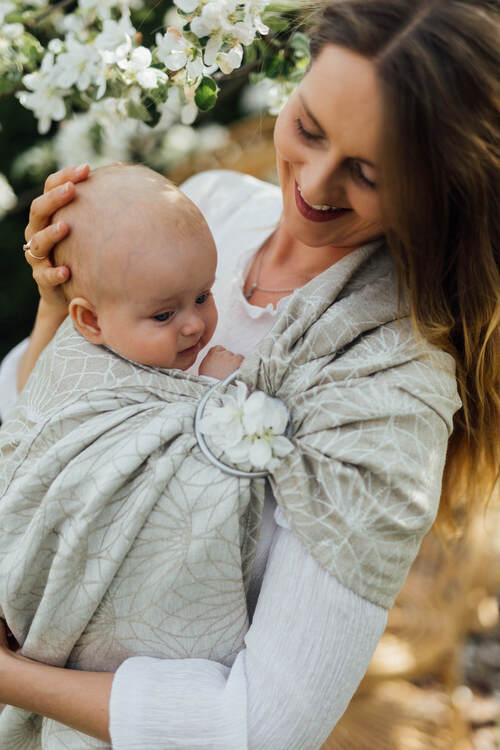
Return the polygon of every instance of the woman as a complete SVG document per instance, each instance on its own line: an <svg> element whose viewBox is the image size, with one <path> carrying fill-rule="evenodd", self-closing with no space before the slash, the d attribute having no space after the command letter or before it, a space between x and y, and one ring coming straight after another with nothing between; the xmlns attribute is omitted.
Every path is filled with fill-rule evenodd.
<svg viewBox="0 0 500 750"><path fill-rule="evenodd" d="M217 298L221 321L230 320L238 348L223 328L215 342L248 354L284 309L289 294L363 246L385 236L400 275L402 298L407 288L415 330L455 360L457 384L463 406L455 416L444 478L442 520L453 522L460 500L491 490L499 472L500 382L500 256L497 199L499 183L499 5L488 0L338 0L327 5L312 41L313 62L307 76L277 120L275 139L282 198L282 220L274 230L281 206L271 188L225 173L202 175L187 183L186 191L206 214L220 250L220 282L232 280L231 296ZM129 658L115 674L74 672L35 663L9 651L4 637L0 654L0 701L43 714L124 750L142 747L319 748L350 700L385 626L387 609L354 592L324 570L291 533L284 518L268 496L249 600L259 599L245 645L231 669L207 660ZM18 369L20 387L66 313L56 286L68 276L68 269L53 269L47 257L53 245L69 231L68 226L47 226L53 212L77 193L72 184L88 176L85 167L79 174L72 168L48 178L45 195L34 202L26 237L42 299L33 335ZM441 430L430 449L445 452L447 439ZM241 242L245 246L236 266L233 259ZM13 356L3 373L15 370Z"/></svg>

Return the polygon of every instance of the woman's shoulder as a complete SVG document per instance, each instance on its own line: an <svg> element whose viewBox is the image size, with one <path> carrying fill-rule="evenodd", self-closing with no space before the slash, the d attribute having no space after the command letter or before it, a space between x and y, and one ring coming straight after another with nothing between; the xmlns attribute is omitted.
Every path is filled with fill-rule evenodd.
<svg viewBox="0 0 500 750"><path fill-rule="evenodd" d="M226 221L237 214L244 212L250 212L254 215L265 206L266 214L274 214L281 211L281 192L279 187L246 174L228 170L210 170L195 175L180 185L181 190L195 203L204 215L210 225L220 217Z"/></svg>

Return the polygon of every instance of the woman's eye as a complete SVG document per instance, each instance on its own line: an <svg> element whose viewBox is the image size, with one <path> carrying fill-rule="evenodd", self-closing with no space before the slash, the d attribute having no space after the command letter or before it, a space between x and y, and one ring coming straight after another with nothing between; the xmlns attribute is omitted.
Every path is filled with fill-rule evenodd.
<svg viewBox="0 0 500 750"><path fill-rule="evenodd" d="M173 314L173 312L169 311L170 312L166 312L153 316L156 321L160 322L164 322L170 318Z"/></svg>
<svg viewBox="0 0 500 750"><path fill-rule="evenodd" d="M205 303L209 297L210 296L210 292L206 292L208 293L205 293L196 298L196 304L198 304L200 305Z"/></svg>
<svg viewBox="0 0 500 750"><path fill-rule="evenodd" d="M361 163L357 161L353 161L351 164L351 173L353 177L356 181L360 182L368 187L372 188L376 188L376 183L369 179L365 174L362 167Z"/></svg>
<svg viewBox="0 0 500 750"><path fill-rule="evenodd" d="M300 118L296 118L296 126L300 136L305 139L315 141L321 139L322 136L314 134L309 131L305 129Z"/></svg>

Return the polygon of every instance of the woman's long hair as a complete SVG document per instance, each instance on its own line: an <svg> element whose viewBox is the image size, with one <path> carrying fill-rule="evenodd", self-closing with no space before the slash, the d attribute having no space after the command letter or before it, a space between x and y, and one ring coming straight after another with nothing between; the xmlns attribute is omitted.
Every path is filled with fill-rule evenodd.
<svg viewBox="0 0 500 750"><path fill-rule="evenodd" d="M456 414L453 434L449 444L439 519L442 527L453 525L461 513L487 501L498 488L500 469L500 8L498 0L330 0L321 11L321 18L312 35L312 54L314 59L328 43L338 44L371 60L376 67L384 103L385 120L380 151L382 204L388 244L399 270L400 282L408 289L414 326L427 340L454 356L463 408Z"/></svg>

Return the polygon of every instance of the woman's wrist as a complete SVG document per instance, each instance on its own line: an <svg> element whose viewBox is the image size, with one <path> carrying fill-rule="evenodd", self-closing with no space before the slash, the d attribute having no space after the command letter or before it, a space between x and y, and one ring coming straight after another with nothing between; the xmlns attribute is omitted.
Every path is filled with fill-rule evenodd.
<svg viewBox="0 0 500 750"><path fill-rule="evenodd" d="M49 718L105 742L110 743L109 728L109 703L114 673L97 672L86 672L50 666L28 658L4 648L0 648L0 704L11 705Z"/></svg>
<svg viewBox="0 0 500 750"><path fill-rule="evenodd" d="M68 315L67 309L61 306L55 307L46 303L42 297L40 300L34 327L38 324L45 327L48 330L52 330L53 334Z"/></svg>

